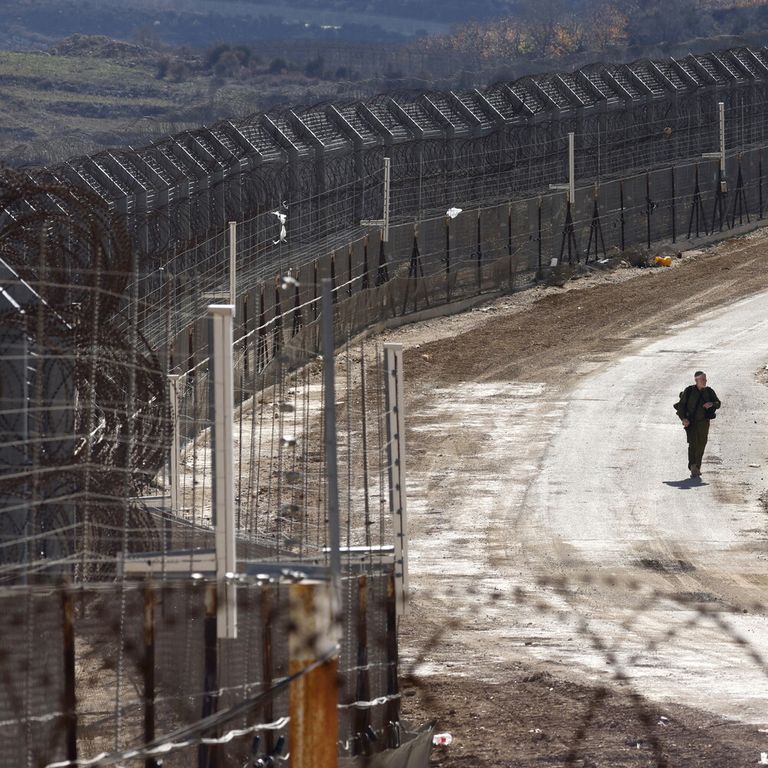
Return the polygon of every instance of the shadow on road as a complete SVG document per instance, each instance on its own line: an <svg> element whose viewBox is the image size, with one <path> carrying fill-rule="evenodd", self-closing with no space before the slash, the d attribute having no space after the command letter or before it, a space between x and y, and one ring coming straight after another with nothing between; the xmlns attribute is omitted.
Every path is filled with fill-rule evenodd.
<svg viewBox="0 0 768 768"><path fill-rule="evenodd" d="M662 481L665 485L682 490L706 486L709 485L700 478L687 478L682 480L668 481Z"/></svg>

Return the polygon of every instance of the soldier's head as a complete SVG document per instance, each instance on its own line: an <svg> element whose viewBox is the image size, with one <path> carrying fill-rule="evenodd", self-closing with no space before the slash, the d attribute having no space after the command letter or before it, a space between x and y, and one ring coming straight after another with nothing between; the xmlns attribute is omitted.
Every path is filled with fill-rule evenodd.
<svg viewBox="0 0 768 768"><path fill-rule="evenodd" d="M707 383L707 379L706 375L702 370L697 370L694 375L695 384L699 390L703 389Z"/></svg>

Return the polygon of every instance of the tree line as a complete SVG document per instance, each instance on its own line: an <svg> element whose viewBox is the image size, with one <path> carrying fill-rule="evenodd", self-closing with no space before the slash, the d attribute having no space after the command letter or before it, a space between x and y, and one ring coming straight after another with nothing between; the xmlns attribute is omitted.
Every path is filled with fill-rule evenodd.
<svg viewBox="0 0 768 768"><path fill-rule="evenodd" d="M459 25L452 34L429 38L420 42L431 50L477 53L488 59L533 58L553 58L588 51L602 51L624 47L670 45L698 38L707 38L725 35L757 35L768 31L768 6L764 0L738 0L726 3L719 0L562 0L518 0L507 15L490 21L474 21Z"/></svg>

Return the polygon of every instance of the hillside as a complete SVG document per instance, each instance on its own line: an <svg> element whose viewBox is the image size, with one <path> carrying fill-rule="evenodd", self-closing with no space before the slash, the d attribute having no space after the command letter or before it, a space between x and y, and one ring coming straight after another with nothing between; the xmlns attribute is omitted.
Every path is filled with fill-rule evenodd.
<svg viewBox="0 0 768 768"><path fill-rule="evenodd" d="M449 27L438 15L415 25L412 18L401 18L392 14L378 15L352 10L326 10L319 8L299 8L279 2L268 4L220 0L180 0L171 4L154 0L99 0L98 4L81 0L26 0L23 4L12 0L0 0L0 48L13 49L37 48L74 34L101 35L124 40L143 40L177 46L207 47L223 41L246 41L287 39L395 42L412 38L415 34L446 33Z"/></svg>
<svg viewBox="0 0 768 768"><path fill-rule="evenodd" d="M389 90L470 88L552 69L569 71L599 60L620 62L744 45L762 45L768 28L768 5L754 0L718 0L650 0L644 3L595 0L490 0L469 6L464 15L508 14L505 18L450 24L462 10L456 0L445 2L444 11L423 19L435 2L370 0L363 8L349 0L277 0L272 4L242 0L103 0L87 7L84 0L0 0L4 23L0 28L0 161L14 166L48 164L115 145L141 145L167 134L278 107L309 105L324 100L359 99Z"/></svg>
<svg viewBox="0 0 768 768"><path fill-rule="evenodd" d="M75 37L47 52L0 52L0 161L13 166L56 163L74 155L89 153L111 146L143 144L173 132L282 105L306 103L337 96L352 86L354 95L360 95L360 85L306 76L302 70L274 69L273 61L256 62L249 68L212 67L202 54L160 51L101 38Z"/></svg>

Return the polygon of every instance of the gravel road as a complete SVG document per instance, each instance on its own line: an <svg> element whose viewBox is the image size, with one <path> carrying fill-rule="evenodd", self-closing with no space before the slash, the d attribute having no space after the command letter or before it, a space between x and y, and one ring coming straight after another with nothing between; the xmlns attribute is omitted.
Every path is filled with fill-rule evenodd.
<svg viewBox="0 0 768 768"><path fill-rule="evenodd" d="M637 270L625 275L507 299L463 320L447 319L390 333L387 340L402 340L407 349L412 606L403 633L406 658L412 661L421 687L438 689L443 703L422 703L413 714L441 713L460 734L480 727L462 714L478 684L497 687L497 694L519 709L520 680L534 672L565 685L619 689L669 713L695 729L741 722L740 742L768 743L757 728L768 723L765 653L768 646L766 511L762 503L768 465L766 364L768 360L768 237L760 233L683 258L670 270ZM697 367L705 369L724 404L712 428L700 483L688 480L685 435L671 407ZM486 765L509 764L457 749L450 754ZM566 729L577 717L573 708L563 722L536 712L551 726ZM726 749L723 763L714 757L699 764L729 765ZM686 756L709 754L703 745ZM750 763L759 756L749 744ZM517 732L508 722L494 726Z"/></svg>

